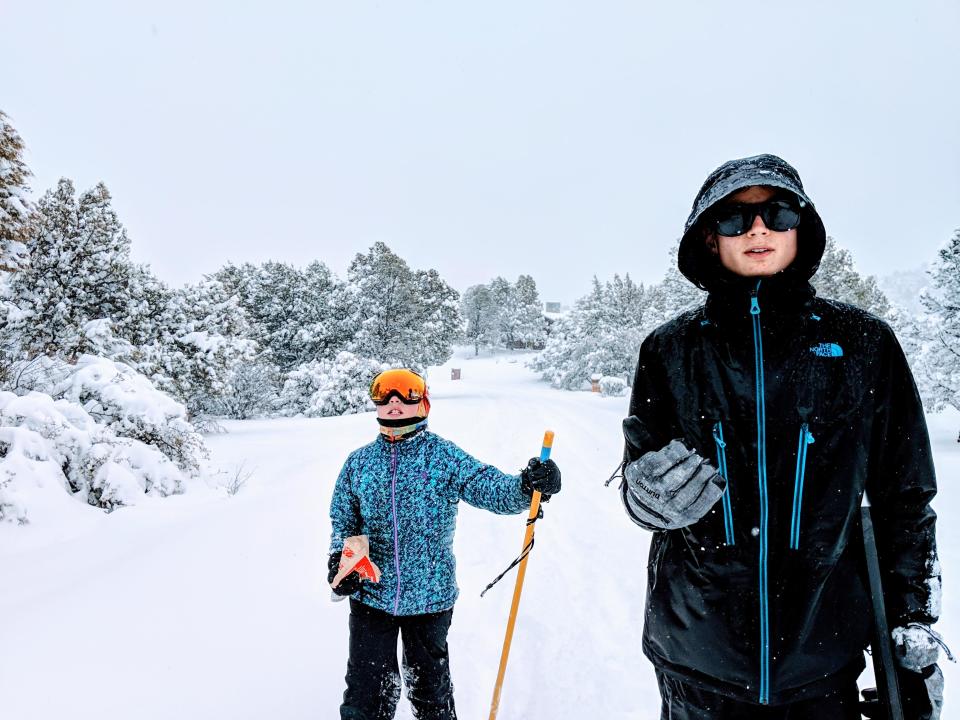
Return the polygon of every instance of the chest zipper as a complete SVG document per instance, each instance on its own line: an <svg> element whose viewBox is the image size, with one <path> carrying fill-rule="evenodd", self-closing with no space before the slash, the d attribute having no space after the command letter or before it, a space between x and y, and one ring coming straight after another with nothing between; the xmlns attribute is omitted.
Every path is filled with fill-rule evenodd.
<svg viewBox="0 0 960 720"><path fill-rule="evenodd" d="M807 423L803 423L800 430L798 445L791 525L790 542L790 549L795 550L799 549L800 524L805 472L808 446L814 442L814 437L810 431Z"/></svg>
<svg viewBox="0 0 960 720"><path fill-rule="evenodd" d="M769 519L766 448L765 388L764 383L763 352L759 302L757 296L762 281L759 281L751 294L750 312L752 320L755 357L755 373L757 428L758 480L760 513L759 584L760 606L760 679L759 700L760 704L768 704L770 692L770 639L769 616L768 575L768 533Z"/></svg>
<svg viewBox="0 0 960 720"><path fill-rule="evenodd" d="M396 494L397 468L397 450L395 446L391 446L391 490L392 512L394 539L394 547L395 565L397 580L397 584L394 608L394 616L398 614L401 584L398 531L397 501Z"/></svg>
<svg viewBox="0 0 960 720"><path fill-rule="evenodd" d="M725 450L726 444L723 438L722 422L718 421L713 428L713 436L717 449L718 471L726 482L726 487L722 497L726 544L731 546L735 544L735 538L733 528L732 506L730 480L728 475Z"/></svg>

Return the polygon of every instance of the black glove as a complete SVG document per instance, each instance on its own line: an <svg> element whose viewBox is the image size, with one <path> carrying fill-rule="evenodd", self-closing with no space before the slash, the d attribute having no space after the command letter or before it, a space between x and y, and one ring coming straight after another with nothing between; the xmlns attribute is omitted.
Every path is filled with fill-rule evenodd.
<svg viewBox="0 0 960 720"><path fill-rule="evenodd" d="M357 572L351 572L343 578L337 586L331 588L334 593L338 595L345 596L352 595L360 591L362 585L363 579ZM338 551L329 555L328 562L328 584L332 583L339 570L339 565L342 553Z"/></svg>
<svg viewBox="0 0 960 720"><path fill-rule="evenodd" d="M551 458L542 463L539 458L535 457L529 460L527 467L521 471L521 489L526 494L532 495L534 489L542 494L542 500L546 501L553 495L559 493L561 489L561 473L555 462Z"/></svg>
<svg viewBox="0 0 960 720"><path fill-rule="evenodd" d="M861 694L863 699L859 704L860 713L869 720L878 720L881 718L886 718L888 713L885 708L881 706L877 688L873 687L862 689Z"/></svg>
<svg viewBox="0 0 960 720"><path fill-rule="evenodd" d="M903 715L906 720L940 720L943 702L943 676L938 666L934 664L917 673L901 668L896 671L901 700ZM860 711L867 718L874 720L887 717L888 713L878 696L876 688L867 688L860 692L864 699L860 703Z"/></svg>
<svg viewBox="0 0 960 720"><path fill-rule="evenodd" d="M943 701L943 675L937 664L933 664L917 673L898 667L897 674L905 720L940 720Z"/></svg>

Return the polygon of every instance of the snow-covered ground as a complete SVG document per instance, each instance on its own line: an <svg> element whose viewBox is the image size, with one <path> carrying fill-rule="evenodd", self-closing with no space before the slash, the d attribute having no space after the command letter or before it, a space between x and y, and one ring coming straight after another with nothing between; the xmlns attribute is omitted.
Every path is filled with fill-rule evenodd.
<svg viewBox="0 0 960 720"><path fill-rule="evenodd" d="M0 525L0 714L6 720L49 720L334 718L342 694L347 648L347 604L331 602L325 580L329 523L327 512L334 479L348 452L375 437L376 421L370 414L333 418L230 422L227 434L209 437L213 466L232 476L239 467L253 475L234 497L216 489L194 488L184 496L152 501L106 515L96 510L58 505L33 514L31 526ZM430 427L481 459L515 472L538 451L544 428L556 430L554 457L563 470L564 492L547 506L528 571L499 716L502 720L653 719L660 716L653 671L639 650L648 536L624 517L614 487L602 487L621 454L620 427L627 399L552 390L523 366L524 354L471 358L466 350L430 376L433 405ZM487 718L514 581L513 573L481 599L478 593L520 551L523 517L497 517L462 504L456 543L460 589L450 641L458 713L463 720ZM960 445L956 441L960 415L949 413L929 418L941 488L936 504L945 581L942 632L960 646L960 594L953 592L955 568L960 567L960 524L948 516L951 508L960 508ZM947 717L951 717L958 668L943 662L947 685ZM462 367L463 380L451 382L449 367ZM397 718L412 717L403 698Z"/></svg>

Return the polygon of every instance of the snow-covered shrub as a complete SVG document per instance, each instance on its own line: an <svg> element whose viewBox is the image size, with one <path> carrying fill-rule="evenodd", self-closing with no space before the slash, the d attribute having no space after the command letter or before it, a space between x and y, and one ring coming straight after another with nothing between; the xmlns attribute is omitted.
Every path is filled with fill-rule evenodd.
<svg viewBox="0 0 960 720"><path fill-rule="evenodd" d="M76 403L34 392L21 396L5 391L0 393L0 520L27 522L27 497L45 491L68 492L84 502L107 510L136 503L144 494L164 496L182 492L186 476L173 462L156 448L129 437L119 437L111 428L96 422L93 416Z"/></svg>
<svg viewBox="0 0 960 720"><path fill-rule="evenodd" d="M628 385L625 379L621 377L611 376L602 376L599 381L602 397L612 396L619 397L625 395L628 389Z"/></svg>
<svg viewBox="0 0 960 720"><path fill-rule="evenodd" d="M652 293L633 283L629 276L621 278L617 275L603 285L594 277L592 292L578 301L570 313L556 322L542 352L529 364L556 388L578 390L595 374L606 376L627 376L633 372L639 347L650 322Z"/></svg>
<svg viewBox="0 0 960 720"><path fill-rule="evenodd" d="M281 393L281 403L285 413L290 415L301 414L311 417L332 416L363 412L374 409L368 393L369 385L374 376L385 368L380 363L343 351L332 360L320 360L305 364L288 374Z"/></svg>
<svg viewBox="0 0 960 720"><path fill-rule="evenodd" d="M124 365L104 358L86 355L80 357L69 373L54 389L54 396L76 403L100 423L119 436L132 439L154 446L189 476L199 475L199 466L206 453L202 438L187 419L185 407L154 387L147 378Z"/></svg>
<svg viewBox="0 0 960 720"><path fill-rule="evenodd" d="M270 415L275 411L279 403L279 391L282 375L276 366L261 358L252 362L237 365L227 377L226 391L211 404L215 414L235 419L246 419Z"/></svg>
<svg viewBox="0 0 960 720"><path fill-rule="evenodd" d="M67 361L61 358L44 355L39 355L27 360L16 360L10 363L2 385L2 389L11 391L20 396L32 391L49 394L53 394L53 388L68 375L72 367Z"/></svg>
<svg viewBox="0 0 960 720"><path fill-rule="evenodd" d="M938 250L938 255L928 270L932 285L922 293L921 301L929 316L925 336L925 344L919 381L925 402L930 409L937 411L948 405L960 410L960 326L960 229L957 229L950 240Z"/></svg>
<svg viewBox="0 0 960 720"><path fill-rule="evenodd" d="M187 286L172 292L158 322L160 335L141 347L136 369L148 377L157 388L184 403L193 417L209 413L228 390L228 377L239 365L253 361L257 344L246 336L249 328L244 312L232 295L219 282L205 281L196 286Z"/></svg>

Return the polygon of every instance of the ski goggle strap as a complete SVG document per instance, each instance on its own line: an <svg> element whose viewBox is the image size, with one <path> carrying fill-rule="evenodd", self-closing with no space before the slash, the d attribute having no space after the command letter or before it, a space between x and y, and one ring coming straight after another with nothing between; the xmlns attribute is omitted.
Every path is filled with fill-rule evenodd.
<svg viewBox="0 0 960 720"><path fill-rule="evenodd" d="M378 405L385 405L394 394L403 402L407 404L417 404L427 397L426 383L423 377L409 369L391 369L378 374L371 383L369 393L372 401Z"/></svg>

